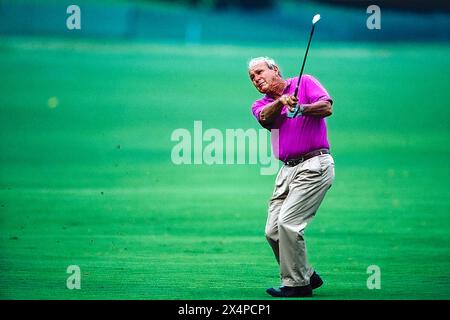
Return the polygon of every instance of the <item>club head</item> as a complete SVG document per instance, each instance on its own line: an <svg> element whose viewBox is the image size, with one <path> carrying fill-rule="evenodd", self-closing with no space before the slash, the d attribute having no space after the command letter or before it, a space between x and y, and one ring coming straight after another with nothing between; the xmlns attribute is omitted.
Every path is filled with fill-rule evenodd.
<svg viewBox="0 0 450 320"><path fill-rule="evenodd" d="M312 23L313 25L317 23L320 19L321 18L320 14L316 14L313 18Z"/></svg>

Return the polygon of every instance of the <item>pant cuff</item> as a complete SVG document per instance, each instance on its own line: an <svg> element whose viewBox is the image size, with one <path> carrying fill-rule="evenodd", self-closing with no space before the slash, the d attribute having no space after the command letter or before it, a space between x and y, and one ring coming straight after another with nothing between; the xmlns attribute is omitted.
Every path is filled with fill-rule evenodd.
<svg viewBox="0 0 450 320"><path fill-rule="evenodd" d="M306 280L302 282L295 281L288 279L282 279L282 285L284 286L293 287L306 286L310 284L309 280Z"/></svg>
<svg viewBox="0 0 450 320"><path fill-rule="evenodd" d="M302 286L306 286L310 284L310 278L314 272L313 268L309 271L308 272L306 278L308 280L300 281L295 281L291 279L285 279L281 278L282 282L281 280L283 286L295 287Z"/></svg>

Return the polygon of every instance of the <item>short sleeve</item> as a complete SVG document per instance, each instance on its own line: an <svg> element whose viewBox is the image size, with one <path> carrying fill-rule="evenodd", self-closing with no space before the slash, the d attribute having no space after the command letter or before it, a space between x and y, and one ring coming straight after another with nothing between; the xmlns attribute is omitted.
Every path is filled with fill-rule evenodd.
<svg viewBox="0 0 450 320"><path fill-rule="evenodd" d="M257 100L254 104L253 102L252 108L252 112L254 116L255 116L258 121L260 120L260 116L259 118L261 112L264 108L265 107L265 103L264 103L261 98L260 100Z"/></svg>
<svg viewBox="0 0 450 320"><path fill-rule="evenodd" d="M270 129L270 126L266 125L263 125L260 121L260 114L261 112L265 107L268 103L265 99L262 99L255 101L252 106L252 112L256 119L260 124L263 127L267 129Z"/></svg>
<svg viewBox="0 0 450 320"><path fill-rule="evenodd" d="M328 100L332 103L332 99L326 90L319 81L312 76L308 75L305 75L306 84L306 92L308 103L314 103L318 101L324 100Z"/></svg>

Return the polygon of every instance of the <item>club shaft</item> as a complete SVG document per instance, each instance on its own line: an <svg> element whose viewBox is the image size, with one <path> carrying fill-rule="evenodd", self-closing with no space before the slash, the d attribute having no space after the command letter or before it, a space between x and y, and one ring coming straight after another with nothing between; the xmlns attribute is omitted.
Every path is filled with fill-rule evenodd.
<svg viewBox="0 0 450 320"><path fill-rule="evenodd" d="M305 64L309 49L311 41L314 32L315 26L315 24L313 24L310 35L307 47L303 61L299 77L298 78L298 79L295 91L294 96L297 97L298 91L299 86L303 72Z"/></svg>

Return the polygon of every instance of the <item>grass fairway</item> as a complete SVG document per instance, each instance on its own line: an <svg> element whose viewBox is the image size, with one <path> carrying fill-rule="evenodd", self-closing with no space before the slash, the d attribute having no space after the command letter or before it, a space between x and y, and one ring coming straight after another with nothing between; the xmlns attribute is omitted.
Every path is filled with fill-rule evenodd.
<svg viewBox="0 0 450 320"><path fill-rule="evenodd" d="M32 38L3 38L0 42L0 143L0 299L266 299L265 288L279 284L278 269L264 237L267 203L276 176L261 176L259 165L175 165L171 163L172 131L178 128L193 130L194 120L203 120L203 128L259 128L250 111L250 105L258 96L246 75L246 63L251 56L268 55L278 60L285 76L293 76L298 72L304 48L196 46L118 42L102 43ZM325 285L315 293L314 299L450 299L449 137L450 95L448 84L450 47L438 44L364 45L315 43L311 48L306 69L323 83L335 100L334 114L328 121L329 135L336 164L336 180L306 234L310 260L325 280ZM371 264L381 267L381 290L368 290L366 270ZM67 290L68 265L78 265L81 269L81 290Z"/></svg>

